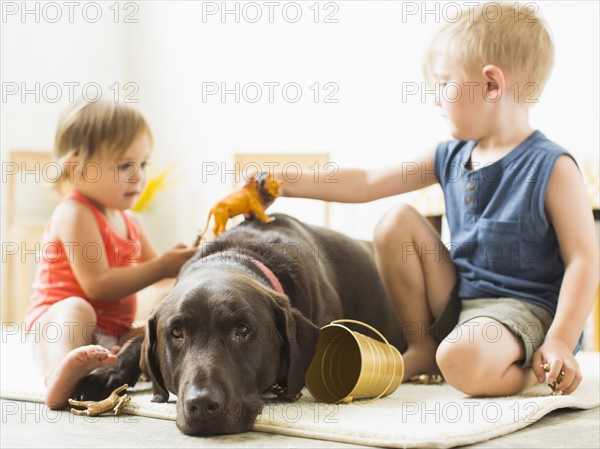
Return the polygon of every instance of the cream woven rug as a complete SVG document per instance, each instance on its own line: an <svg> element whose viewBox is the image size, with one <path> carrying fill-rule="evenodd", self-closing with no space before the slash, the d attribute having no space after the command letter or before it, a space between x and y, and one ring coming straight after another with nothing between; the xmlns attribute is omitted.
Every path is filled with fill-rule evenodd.
<svg viewBox="0 0 600 449"><path fill-rule="evenodd" d="M307 391L298 403L267 402L254 427L257 431L372 446L397 447L450 447L476 443L513 432L525 427L557 408L573 408L588 409L600 406L600 382L599 373L600 357L598 353L582 352L577 357L584 373L583 383L574 394L567 396L550 396L548 386L539 385L517 396L485 399L468 397L447 385L435 386L401 385L393 395L367 404L331 405L315 402ZM44 387L26 346L19 343L17 337L8 338L4 335L0 355L1 361L0 398L36 402L43 402ZM132 402L126 412L154 418L175 420L175 403L157 404L149 402L152 396L150 383L139 383L131 394ZM174 423L172 432L179 432Z"/></svg>

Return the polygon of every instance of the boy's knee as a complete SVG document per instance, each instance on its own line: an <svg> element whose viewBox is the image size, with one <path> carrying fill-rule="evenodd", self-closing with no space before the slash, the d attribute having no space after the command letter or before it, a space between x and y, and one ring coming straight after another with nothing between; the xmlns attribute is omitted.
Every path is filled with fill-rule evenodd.
<svg viewBox="0 0 600 449"><path fill-rule="evenodd" d="M484 347L480 344L462 340L454 341L447 338L439 346L436 353L436 361L443 377L450 385L466 394L473 395L484 395L486 384L491 378L493 368L486 360L486 352Z"/></svg>
<svg viewBox="0 0 600 449"><path fill-rule="evenodd" d="M410 225L419 214L419 212L411 206L406 204L401 204L388 211L376 225L374 233L374 244L379 249L383 249L389 246L391 240L398 237L406 234L410 229Z"/></svg>
<svg viewBox="0 0 600 449"><path fill-rule="evenodd" d="M465 366L468 366L472 355L467 343L459 341L451 341L447 338L441 342L436 352L436 362L442 373L448 382L456 375L460 375L461 371L463 371Z"/></svg>

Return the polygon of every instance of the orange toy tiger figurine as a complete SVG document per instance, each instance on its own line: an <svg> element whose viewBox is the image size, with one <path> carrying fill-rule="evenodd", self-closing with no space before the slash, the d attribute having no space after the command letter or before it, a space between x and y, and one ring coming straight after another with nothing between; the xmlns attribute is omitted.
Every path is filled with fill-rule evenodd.
<svg viewBox="0 0 600 449"><path fill-rule="evenodd" d="M197 247L207 231L209 226L211 216L214 217L213 235L217 236L225 230L228 219L241 214L252 214L262 222L267 223L275 220L264 212L263 204L268 204L281 195L281 191L282 183L274 178L271 174L265 173L260 173L257 178L253 178L243 187L232 193L214 205L210 212L204 229L199 232L193 245Z"/></svg>

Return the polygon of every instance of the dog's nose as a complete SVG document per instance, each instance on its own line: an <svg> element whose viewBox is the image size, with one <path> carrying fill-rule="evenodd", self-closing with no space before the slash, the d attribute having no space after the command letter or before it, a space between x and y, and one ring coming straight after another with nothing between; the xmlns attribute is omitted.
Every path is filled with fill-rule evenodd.
<svg viewBox="0 0 600 449"><path fill-rule="evenodd" d="M186 395L185 403L186 409L190 417L197 418L207 417L219 412L222 406L223 400L223 396L217 389L204 387L200 388L192 386Z"/></svg>

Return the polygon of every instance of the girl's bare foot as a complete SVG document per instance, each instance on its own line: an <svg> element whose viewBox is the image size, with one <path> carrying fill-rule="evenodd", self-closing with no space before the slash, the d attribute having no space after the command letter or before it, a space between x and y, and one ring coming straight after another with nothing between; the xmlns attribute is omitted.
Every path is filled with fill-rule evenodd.
<svg viewBox="0 0 600 449"><path fill-rule="evenodd" d="M76 388L80 380L92 371L97 368L114 364L118 358L109 350L99 345L88 345L74 349L67 354L46 381L47 389L45 401L46 405L52 409L59 409L64 407Z"/></svg>

